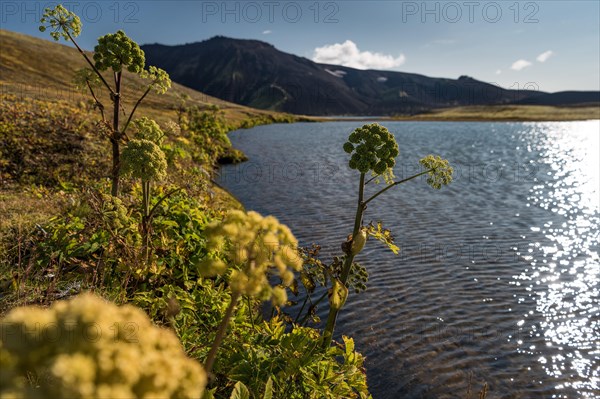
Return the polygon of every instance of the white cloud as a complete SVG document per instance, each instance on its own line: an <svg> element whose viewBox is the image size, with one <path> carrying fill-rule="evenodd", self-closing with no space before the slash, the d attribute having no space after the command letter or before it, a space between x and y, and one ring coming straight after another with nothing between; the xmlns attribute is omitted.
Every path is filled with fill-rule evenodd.
<svg viewBox="0 0 600 399"><path fill-rule="evenodd" d="M511 67L512 70L519 71L527 67L531 66L531 62L521 59L513 63Z"/></svg>
<svg viewBox="0 0 600 399"><path fill-rule="evenodd" d="M351 40L347 40L343 43L337 43L321 47L315 48L312 59L314 62L339 65L360 69L382 69L393 68L402 65L406 59L402 53L396 59L391 55L379 53L374 53L367 51L360 51L355 43Z"/></svg>
<svg viewBox="0 0 600 399"><path fill-rule="evenodd" d="M536 58L538 62L543 63L549 59L550 57L554 55L553 51L549 50L541 54Z"/></svg>
<svg viewBox="0 0 600 399"><path fill-rule="evenodd" d="M501 71L503 70L499 69L497 71L496 69L496 74L499 75L503 72Z"/></svg>
<svg viewBox="0 0 600 399"><path fill-rule="evenodd" d="M272 31L270 30L266 30L262 32L263 35L267 35L272 33Z"/></svg>

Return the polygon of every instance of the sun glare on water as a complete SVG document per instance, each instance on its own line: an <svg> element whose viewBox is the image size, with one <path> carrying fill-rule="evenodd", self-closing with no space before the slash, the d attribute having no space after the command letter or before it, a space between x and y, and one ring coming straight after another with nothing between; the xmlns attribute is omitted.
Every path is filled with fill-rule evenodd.
<svg viewBox="0 0 600 399"><path fill-rule="evenodd" d="M528 204L550 211L548 221L541 226L531 226L531 231L543 233L547 241L542 245L537 242L529 244L539 256L527 257L531 266L519 276L529 280L531 289L536 293L536 310L541 315L540 332L533 324L529 335L542 336L546 346L555 348L555 354L548 356L540 356L538 360L543 366L549 376L557 378L568 377L569 383L556 384L558 389L568 386L577 390L585 397L600 388L600 266L598 253L600 217L599 201L600 195L600 120L568 123L539 123L532 127L528 145L537 149L544 156L540 170L546 175L539 177L530 191ZM521 350L535 352L535 348L529 347ZM546 289L535 290L540 285Z"/></svg>

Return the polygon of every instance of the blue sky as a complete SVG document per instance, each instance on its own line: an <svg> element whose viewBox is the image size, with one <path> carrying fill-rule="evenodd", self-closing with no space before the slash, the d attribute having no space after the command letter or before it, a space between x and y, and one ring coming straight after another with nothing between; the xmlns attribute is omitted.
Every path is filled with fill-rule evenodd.
<svg viewBox="0 0 600 399"><path fill-rule="evenodd" d="M513 89L527 88L553 92L564 90L600 90L600 1L352 1L63 1L65 6L79 14L84 25L82 34L78 40L83 47L91 50L98 36L121 29L139 43L181 44L204 40L216 35L264 40L284 51L322 62L339 63L355 67L414 72L430 76L454 78L465 75ZM56 2L40 1L4 1L0 3L1 28L47 38L47 34L38 33L36 22L46 6L54 6Z"/></svg>

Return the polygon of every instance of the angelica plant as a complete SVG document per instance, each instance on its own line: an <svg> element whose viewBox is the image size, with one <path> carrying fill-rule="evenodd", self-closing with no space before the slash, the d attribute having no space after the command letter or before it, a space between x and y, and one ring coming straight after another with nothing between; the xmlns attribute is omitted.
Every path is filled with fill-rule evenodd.
<svg viewBox="0 0 600 399"><path fill-rule="evenodd" d="M142 212L141 227L147 262L149 257L149 246L150 228L152 216L156 207L150 210L152 182L161 180L166 176L167 164L166 157L160 146L163 139L164 135L158 124L153 120L147 118L143 118L133 121L136 127L136 131L133 137L127 144L122 153L122 166L121 173L141 180L142 192Z"/></svg>
<svg viewBox="0 0 600 399"><path fill-rule="evenodd" d="M302 266L302 261L297 251L297 241L287 226L280 224L274 216L264 216L252 211L247 213L236 210L227 213L222 221L210 224L205 231L207 238L207 250L220 252L231 262L241 267L231 270L229 285L231 292L231 298L205 363L207 373L212 370L218 349L225 335L227 327L239 299L243 295L264 300L271 300L275 305L282 306L287 300L287 295L284 287L290 285L295 277L293 271L298 271ZM205 277L225 274L228 268L224 261L216 257L208 257L198 264L198 272ZM280 277L281 285L272 287L268 278L271 272Z"/></svg>
<svg viewBox="0 0 600 399"><path fill-rule="evenodd" d="M384 193L392 188L427 174L427 182L433 189L439 189L452 181L453 170L447 161L438 156L429 155L421 159L420 163L425 170L410 177L394 182L393 170L399 151L398 145L394 137L388 129L376 123L365 125L356 129L349 135L348 140L343 146L344 151L350 155L349 167L359 172L358 200L355 215L354 227L346 242L341 245L344 254L340 277L333 281L329 294L330 309L323 335L323 348L330 346L338 314L345 302L348 295L348 282L352 269L354 259L363 249L368 237L372 236L386 244L393 251L397 254L398 248L394 243L389 231L382 229L381 224L365 226L362 224L363 216L368 204ZM386 186L370 196L365 196L365 187L369 182L382 178L386 181ZM367 182L366 177L371 172L371 177Z"/></svg>
<svg viewBox="0 0 600 399"><path fill-rule="evenodd" d="M54 9L46 8L40 22L39 30L43 32L51 28L50 36L57 41L61 39L72 42L90 67L77 73L75 80L77 85L88 90L101 116L101 132L108 131L105 135L110 141L112 148L111 194L116 197L119 193L120 159L120 146L129 139L126 132L138 107L151 90L161 94L165 93L171 85L171 81L168 75L164 70L151 66L146 71L145 66L145 54L138 44L120 30L113 34L108 34L99 38L94 50L93 60L81 49L75 39L81 32L82 24L78 16L61 5L57 5ZM145 90L130 112L124 126L120 127L120 113L123 109L122 88L122 79L124 69L150 81ZM102 86L108 90L112 104L112 121L107 120L104 104L100 100L97 91L98 86ZM112 72L113 84L111 85L102 73L108 70Z"/></svg>
<svg viewBox="0 0 600 399"><path fill-rule="evenodd" d="M206 373L198 362L187 357L177 337L172 331L155 326L142 310L131 305L118 306L92 294L82 294L66 301L57 301L48 309L32 306L15 308L0 320L0 398L11 398L200 398L207 380ZM31 384L31 378L37 379L36 384Z"/></svg>

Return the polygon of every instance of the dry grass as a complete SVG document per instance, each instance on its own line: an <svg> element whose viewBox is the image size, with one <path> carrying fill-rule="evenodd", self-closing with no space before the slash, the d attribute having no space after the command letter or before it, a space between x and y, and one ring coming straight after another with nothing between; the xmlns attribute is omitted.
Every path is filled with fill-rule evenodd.
<svg viewBox="0 0 600 399"><path fill-rule="evenodd" d="M429 112L410 116L397 116L392 119L397 120L424 121L564 121L579 120L600 119L600 104L594 105L560 107L550 106L522 105L471 106L450 108L433 110Z"/></svg>

